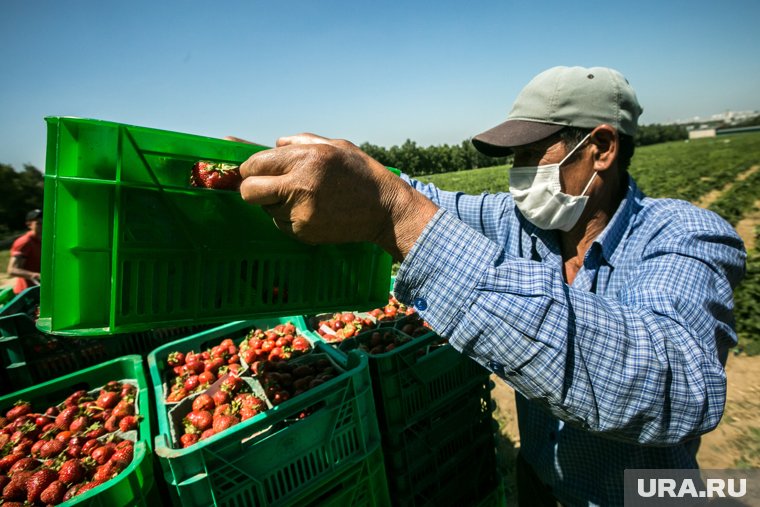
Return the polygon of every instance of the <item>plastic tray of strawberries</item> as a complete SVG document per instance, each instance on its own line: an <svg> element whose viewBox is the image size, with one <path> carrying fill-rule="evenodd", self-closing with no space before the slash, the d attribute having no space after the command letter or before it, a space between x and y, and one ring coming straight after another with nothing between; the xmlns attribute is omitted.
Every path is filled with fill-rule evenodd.
<svg viewBox="0 0 760 507"><path fill-rule="evenodd" d="M415 309L399 302L391 292L388 298L388 304L383 307L376 308L367 312L347 311L304 316L308 329L319 335L322 340L328 343L338 344L344 340L376 328L391 326L411 316L416 314Z"/></svg>
<svg viewBox="0 0 760 507"><path fill-rule="evenodd" d="M1 447L3 456L0 465L4 501L26 501L28 505L54 505L62 502L68 505L150 505L156 502L151 455L148 400L148 387L142 369L142 358L138 356L125 356L0 398L0 410L4 418L0 438L7 441Z"/></svg>
<svg viewBox="0 0 760 507"><path fill-rule="evenodd" d="M327 345L318 342L313 351L293 359L273 361L263 360L256 363L249 370L254 380L259 384L272 407L184 448L176 448L170 433L161 431L155 440L155 448L175 505L255 505L286 504L306 491L345 471L351 463L366 456L380 441L366 356L352 353L345 365L339 365L326 353Z"/></svg>
<svg viewBox="0 0 760 507"><path fill-rule="evenodd" d="M161 346L148 354L147 361L157 400L159 427L160 431L168 431L166 415L170 407L191 395L203 392L228 374L241 372L249 367L252 363L262 359L295 357L312 349L314 344L312 335L304 332L305 325L300 317L284 317L233 322L182 338Z"/></svg>

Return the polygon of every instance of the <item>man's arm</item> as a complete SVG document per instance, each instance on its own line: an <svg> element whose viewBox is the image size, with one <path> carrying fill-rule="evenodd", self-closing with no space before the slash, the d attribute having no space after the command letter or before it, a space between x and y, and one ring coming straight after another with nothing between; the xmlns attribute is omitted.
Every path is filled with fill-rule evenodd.
<svg viewBox="0 0 760 507"><path fill-rule="evenodd" d="M31 285L35 285L39 284L40 274L35 272L24 269L26 261L25 257L21 255L12 255L9 260L7 270L7 274L12 277L18 277L26 279Z"/></svg>

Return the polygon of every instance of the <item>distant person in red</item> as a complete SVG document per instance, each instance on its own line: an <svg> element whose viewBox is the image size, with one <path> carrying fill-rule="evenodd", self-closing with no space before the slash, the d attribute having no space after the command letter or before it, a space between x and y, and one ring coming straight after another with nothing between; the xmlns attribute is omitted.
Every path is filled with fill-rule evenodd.
<svg viewBox="0 0 760 507"><path fill-rule="evenodd" d="M37 209L29 212L26 217L26 221L29 231L15 240L11 248L7 272L9 276L17 277L16 283L14 287L14 293L20 293L29 287L40 284L41 244L42 218L42 210Z"/></svg>

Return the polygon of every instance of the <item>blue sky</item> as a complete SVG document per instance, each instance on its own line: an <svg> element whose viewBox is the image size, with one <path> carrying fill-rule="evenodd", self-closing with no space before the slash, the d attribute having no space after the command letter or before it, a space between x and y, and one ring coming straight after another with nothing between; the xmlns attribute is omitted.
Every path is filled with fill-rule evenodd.
<svg viewBox="0 0 760 507"><path fill-rule="evenodd" d="M450 1L214 1L2 0L0 16L0 161L20 169L25 162L43 169L45 156L45 116L79 116L216 137L234 135L270 145L280 136L306 131L389 147L411 139L422 145L457 143L504 120L519 89L537 73L554 65L611 66L626 74L645 110L639 122L650 124L734 110L760 110L760 3L756 0L648 0L632 2Z"/></svg>

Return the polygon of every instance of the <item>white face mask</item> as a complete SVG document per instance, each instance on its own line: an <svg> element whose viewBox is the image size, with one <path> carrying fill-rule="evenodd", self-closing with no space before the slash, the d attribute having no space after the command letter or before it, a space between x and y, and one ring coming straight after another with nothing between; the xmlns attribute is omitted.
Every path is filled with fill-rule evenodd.
<svg viewBox="0 0 760 507"><path fill-rule="evenodd" d="M518 208L525 218L537 227L545 230L558 229L564 231L570 231L579 218L588 200L588 196L584 196L597 174L596 170L580 196L572 196L561 192L560 173L560 166L589 138L590 133L558 163L536 166L514 167L510 169L510 191Z"/></svg>

